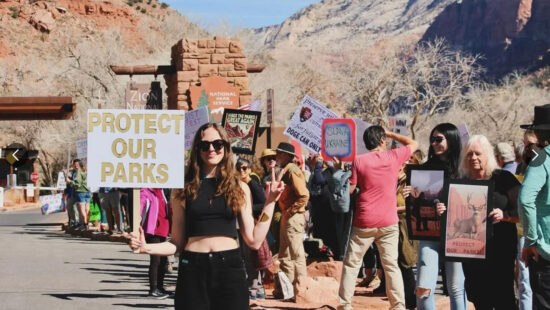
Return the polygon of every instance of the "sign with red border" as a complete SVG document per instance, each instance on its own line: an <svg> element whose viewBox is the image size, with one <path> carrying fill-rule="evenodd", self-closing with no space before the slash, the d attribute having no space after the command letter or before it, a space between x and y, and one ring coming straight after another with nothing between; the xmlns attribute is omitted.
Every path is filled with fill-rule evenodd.
<svg viewBox="0 0 550 310"><path fill-rule="evenodd" d="M330 119L328 118L323 120L322 127L322 138L321 136L322 143L321 154L325 160L330 160L334 157L338 157L341 161L351 161L354 159L356 152L356 145L355 141L356 137L356 125L353 119L336 118Z"/></svg>

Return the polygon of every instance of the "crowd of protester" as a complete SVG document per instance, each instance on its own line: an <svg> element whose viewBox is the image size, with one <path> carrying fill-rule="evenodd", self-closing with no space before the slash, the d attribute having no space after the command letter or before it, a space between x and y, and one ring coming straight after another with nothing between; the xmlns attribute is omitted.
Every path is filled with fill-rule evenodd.
<svg viewBox="0 0 550 310"><path fill-rule="evenodd" d="M165 298L172 294L164 289L165 256L179 254L178 280L175 297L177 309L248 309L249 299L265 298L264 276L277 257L282 271L295 288L307 274L306 259L331 258L344 263L338 296L341 309L351 309L356 285L368 286L387 296L391 309L436 309L435 294L439 274L443 277L444 291L449 297L451 310L467 310L469 301L478 309L550 309L550 236L549 180L550 160L543 156L535 166L532 162L541 154L550 153L550 105L535 108L535 123L521 127L526 129L523 141L489 141L484 135L474 135L464 142L456 125L448 123L437 124L425 138L429 145L426 159L416 140L373 125L364 131L363 140L369 152L355 157L351 164L335 158L327 160L318 154L311 154L305 159L290 143L282 142L273 149L264 149L259 157L233 154L225 130L216 124L204 124L196 134L186 171L186 188L169 192L158 189L141 189L141 225L139 235L132 234L130 248L151 255L149 271L150 297ZM486 215L493 232L487 238L486 259L457 261L448 260L442 255L440 242L429 240L411 240L405 214L407 197L412 194L406 175L406 165L420 165L427 169L444 171L448 179L489 180L494 188L492 208ZM110 234L128 231L130 223L126 193L116 188L101 188L95 196L86 185L86 171L80 160L75 160L71 171L67 173L66 193L69 223L75 229L85 230L94 225ZM89 223L89 205L96 198L100 211L99 223ZM443 216L447 208L443 199L434 203L438 216ZM416 230L428 230L428 225L418 220ZM319 245L316 249L303 246L309 240ZM388 139L398 142L399 147L389 147ZM283 298L276 286L274 298Z"/></svg>

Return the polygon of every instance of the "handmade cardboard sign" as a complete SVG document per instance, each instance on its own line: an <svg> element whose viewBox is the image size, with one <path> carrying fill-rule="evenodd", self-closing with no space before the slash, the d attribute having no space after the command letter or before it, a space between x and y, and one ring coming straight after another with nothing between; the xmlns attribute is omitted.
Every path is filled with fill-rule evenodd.
<svg viewBox="0 0 550 310"><path fill-rule="evenodd" d="M322 147L321 134L321 128L324 119L331 118L336 118L339 116L315 100L306 95L302 102L293 115L289 123L284 132L284 134L297 141L311 151L315 153L319 153Z"/></svg>
<svg viewBox="0 0 550 310"><path fill-rule="evenodd" d="M337 157L343 161L351 161L354 159L356 151L356 145L355 141L356 137L356 126L353 119L325 119L322 124L322 146L321 153L324 159L328 161L332 160L333 157Z"/></svg>
<svg viewBox="0 0 550 310"><path fill-rule="evenodd" d="M91 109L88 113L88 124L87 128L88 136L88 185L92 187L108 187L131 188L151 187L156 188L184 188L185 138L185 119L184 112L180 110L121 110L107 109L103 110Z"/></svg>
<svg viewBox="0 0 550 310"><path fill-rule="evenodd" d="M207 107L201 107L201 108L186 112L185 115L185 124L186 128L185 133L185 149L186 151L192 148L194 138L197 131L202 125L209 122L209 116Z"/></svg>

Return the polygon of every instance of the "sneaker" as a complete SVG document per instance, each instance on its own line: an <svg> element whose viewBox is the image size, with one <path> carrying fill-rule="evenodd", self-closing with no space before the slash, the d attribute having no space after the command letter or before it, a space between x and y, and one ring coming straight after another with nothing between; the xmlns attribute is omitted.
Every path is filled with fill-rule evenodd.
<svg viewBox="0 0 550 310"><path fill-rule="evenodd" d="M381 281L379 277L377 276L375 276L370 282L367 286L369 288L376 289L380 287Z"/></svg>
<svg viewBox="0 0 550 310"><path fill-rule="evenodd" d="M158 289L149 292L148 297L156 299L165 299L170 296L169 295L164 293Z"/></svg>
<svg viewBox="0 0 550 310"><path fill-rule="evenodd" d="M166 290L167 289L161 288L157 290L160 291L160 292L169 296L175 295L175 292Z"/></svg>

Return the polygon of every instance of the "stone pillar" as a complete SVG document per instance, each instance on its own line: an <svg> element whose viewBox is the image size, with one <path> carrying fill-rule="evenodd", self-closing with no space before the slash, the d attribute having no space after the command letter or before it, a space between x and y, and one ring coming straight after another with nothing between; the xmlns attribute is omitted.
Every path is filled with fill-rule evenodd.
<svg viewBox="0 0 550 310"><path fill-rule="evenodd" d="M166 91L168 103L168 109L180 109L187 110L197 108L191 103L189 90L191 86L196 86L200 85L202 79L212 76L218 76L226 78L229 86L234 86L239 88L239 106L245 105L252 101L252 96L248 85L247 62L246 57L242 49L242 44L238 38L230 38L217 36L212 39L201 39L195 40L186 38L179 41L172 47L172 55L171 64L176 67L177 73L172 75L165 75L165 79L167 87Z"/></svg>

